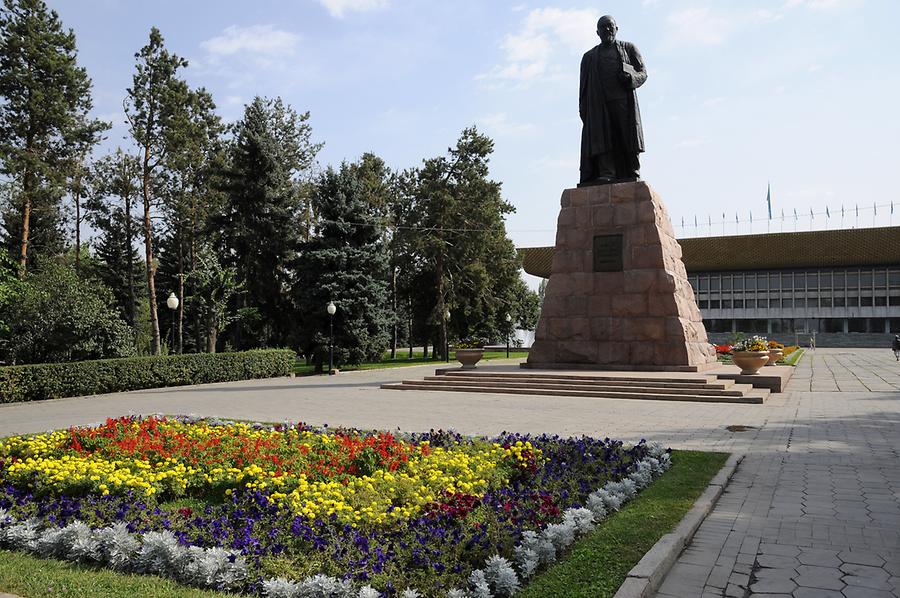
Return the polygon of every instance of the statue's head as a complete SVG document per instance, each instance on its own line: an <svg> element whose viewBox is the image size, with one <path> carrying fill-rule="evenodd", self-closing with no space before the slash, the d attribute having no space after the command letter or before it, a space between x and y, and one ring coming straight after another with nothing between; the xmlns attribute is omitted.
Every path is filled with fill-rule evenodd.
<svg viewBox="0 0 900 598"><path fill-rule="evenodd" d="M606 15L598 19L597 28L597 33L604 44L611 44L615 42L616 34L618 30L617 24L612 16Z"/></svg>

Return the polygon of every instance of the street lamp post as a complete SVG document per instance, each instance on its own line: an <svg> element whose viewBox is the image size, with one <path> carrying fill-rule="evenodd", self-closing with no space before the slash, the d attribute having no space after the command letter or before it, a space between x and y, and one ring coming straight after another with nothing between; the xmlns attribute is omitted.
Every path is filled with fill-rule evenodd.
<svg viewBox="0 0 900 598"><path fill-rule="evenodd" d="M179 305L179 300L176 296L174 292L170 292L170 294L166 301L166 306L170 309L172 313L170 329L170 351L172 351L172 347L175 341L174 337L174 333L175 313Z"/></svg>
<svg viewBox="0 0 900 598"><path fill-rule="evenodd" d="M447 308L444 313L444 322L445 344L445 362L449 364L449 328L448 324L450 317L450 312Z"/></svg>
<svg viewBox="0 0 900 598"><path fill-rule="evenodd" d="M508 312L505 317L507 323L506 338L506 358L508 359L510 356L510 340L511 330L510 330L512 319L511 315Z"/></svg>
<svg viewBox="0 0 900 598"><path fill-rule="evenodd" d="M329 301L326 308L329 318L330 327L329 336L329 375L334 375L333 356L333 317L336 312L336 307L333 301Z"/></svg>

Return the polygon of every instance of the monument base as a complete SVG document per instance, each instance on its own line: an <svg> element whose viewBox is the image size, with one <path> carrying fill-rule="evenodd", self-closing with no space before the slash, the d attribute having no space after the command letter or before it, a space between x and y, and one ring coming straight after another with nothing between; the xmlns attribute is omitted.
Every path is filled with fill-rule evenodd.
<svg viewBox="0 0 900 598"><path fill-rule="evenodd" d="M710 345L681 257L681 249L662 201L647 183L640 181L564 190L562 195L553 264L535 337L527 362L529 368L583 367L661 371L698 371L716 363L715 349Z"/></svg>

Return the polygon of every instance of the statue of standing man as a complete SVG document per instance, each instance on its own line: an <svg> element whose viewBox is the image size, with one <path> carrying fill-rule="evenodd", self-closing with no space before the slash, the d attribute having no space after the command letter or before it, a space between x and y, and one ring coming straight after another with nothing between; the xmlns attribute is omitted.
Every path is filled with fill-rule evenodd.
<svg viewBox="0 0 900 598"><path fill-rule="evenodd" d="M580 78L579 111L583 123L581 147L581 173L579 186L586 186L639 180L639 154L645 150L639 109L635 90L646 81L647 74L641 55L632 43L615 40L618 28L612 16L602 16L597 23L597 32L602 42L584 54L581 64Z"/></svg>

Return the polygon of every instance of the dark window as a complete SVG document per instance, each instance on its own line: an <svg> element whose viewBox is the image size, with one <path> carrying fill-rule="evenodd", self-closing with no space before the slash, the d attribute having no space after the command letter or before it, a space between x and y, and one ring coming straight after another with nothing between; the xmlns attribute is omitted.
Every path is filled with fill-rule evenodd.
<svg viewBox="0 0 900 598"><path fill-rule="evenodd" d="M814 291L818 289L818 273L811 272L806 274L807 286L808 291Z"/></svg>
<svg viewBox="0 0 900 598"><path fill-rule="evenodd" d="M860 333L868 332L867 331L868 318L849 318L848 321L848 328L849 332Z"/></svg>
<svg viewBox="0 0 900 598"><path fill-rule="evenodd" d="M732 300L730 299L722 299L722 302L721 307L724 309L731 309L732 307Z"/></svg>
<svg viewBox="0 0 900 598"><path fill-rule="evenodd" d="M887 272L884 270L876 270L874 277L874 284L875 288L885 288L887 283Z"/></svg>
<svg viewBox="0 0 900 598"><path fill-rule="evenodd" d="M743 281L743 274L738 274L733 276L733 286L734 290L742 290L744 286ZM900 286L900 282L898 282L898 286Z"/></svg>
<svg viewBox="0 0 900 598"><path fill-rule="evenodd" d="M723 292L724 291L730 291L732 288L732 280L731 276L723 276L721 282Z"/></svg>
<svg viewBox="0 0 900 598"><path fill-rule="evenodd" d="M699 301L699 308L702 309L708 309L709 305L709 301L704 299Z"/></svg>
<svg viewBox="0 0 900 598"><path fill-rule="evenodd" d="M834 272L833 277L834 289L845 289L845 272Z"/></svg>
<svg viewBox="0 0 900 598"><path fill-rule="evenodd" d="M895 288L900 288L900 270L896 269L892 269L889 273L889 281L890 287Z"/></svg>
<svg viewBox="0 0 900 598"><path fill-rule="evenodd" d="M793 297L787 297L783 296L781 300L782 308L792 308L793 306Z"/></svg>
<svg viewBox="0 0 900 598"><path fill-rule="evenodd" d="M802 318L796 318L793 320L794 332L807 332L807 323L806 319Z"/></svg>
<svg viewBox="0 0 900 598"><path fill-rule="evenodd" d="M863 290L871 290L873 285L873 272L869 270L861 271L860 278L860 288Z"/></svg>
<svg viewBox="0 0 900 598"><path fill-rule="evenodd" d="M767 320L761 319L740 319L735 321L738 332L757 334L767 332Z"/></svg>
<svg viewBox="0 0 900 598"><path fill-rule="evenodd" d="M710 300L709 305L710 309L720 309L721 306L720 301L721 300L716 299Z"/></svg>
<svg viewBox="0 0 900 598"><path fill-rule="evenodd" d="M772 325L772 333L786 333L793 332L793 321L790 319L771 319Z"/></svg>
<svg viewBox="0 0 900 598"><path fill-rule="evenodd" d="M850 290L854 290L858 289L859 285L859 275L858 271L848 271L846 274L847 288Z"/></svg>
<svg viewBox="0 0 900 598"><path fill-rule="evenodd" d="M816 297L807 297L806 302L806 306L809 308L817 308L818 306L818 298Z"/></svg>
<svg viewBox="0 0 900 598"><path fill-rule="evenodd" d="M832 274L829 270L828 272L820 272L819 285L820 289L830 289L832 285Z"/></svg>
<svg viewBox="0 0 900 598"><path fill-rule="evenodd" d="M891 294L889 298L889 302L891 306L900 306L900 294Z"/></svg>
<svg viewBox="0 0 900 598"><path fill-rule="evenodd" d="M844 296L835 296L833 300L833 306L836 307L845 307L846 302Z"/></svg>
<svg viewBox="0 0 900 598"><path fill-rule="evenodd" d="M843 319L837 318L824 318L819 320L819 332L830 333L839 333L843 332Z"/></svg>
<svg viewBox="0 0 900 598"><path fill-rule="evenodd" d="M753 298L747 298L745 301L745 307L748 309L752 309L756 308L756 300Z"/></svg>
<svg viewBox="0 0 900 598"><path fill-rule="evenodd" d="M751 291L755 291L756 287L756 278L754 274L748 274L745 279L745 286L746 290Z"/></svg>
<svg viewBox="0 0 900 598"><path fill-rule="evenodd" d="M757 308L761 309L765 309L768 308L768 299L764 297L757 299Z"/></svg>
<svg viewBox="0 0 900 598"><path fill-rule="evenodd" d="M710 320L704 320L704 325L707 331L707 332L720 333L724 333L731 332L732 328L732 321L729 319L712 319Z"/></svg>
<svg viewBox="0 0 900 598"><path fill-rule="evenodd" d="M820 298L820 306L824 308L831 307L832 305L832 301L831 297L827 296L823 296L821 297Z"/></svg>
<svg viewBox="0 0 900 598"><path fill-rule="evenodd" d="M858 307L859 305L859 297L857 296L848 296L846 300L846 303L847 307Z"/></svg>
<svg viewBox="0 0 900 598"><path fill-rule="evenodd" d="M744 300L742 299L734 299L733 304L735 309L743 309L744 307ZM900 302L900 296L896 299Z"/></svg>
<svg viewBox="0 0 900 598"><path fill-rule="evenodd" d="M895 333L900 333L900 318L890 318L889 320L890 332Z"/></svg>
<svg viewBox="0 0 900 598"><path fill-rule="evenodd" d="M875 306L886 306L887 304L887 297L883 296L877 296L874 298L874 302Z"/></svg>
<svg viewBox="0 0 900 598"><path fill-rule="evenodd" d="M719 276L714 276L710 277L710 290L713 291L718 291L720 288L720 280Z"/></svg>
<svg viewBox="0 0 900 598"><path fill-rule="evenodd" d="M873 306L873 297L871 296L861 296L860 299L860 303L861 307L869 307Z"/></svg>
<svg viewBox="0 0 900 598"><path fill-rule="evenodd" d="M768 287L768 276L765 274L760 274L757 281L757 288L760 290L766 290Z"/></svg>
<svg viewBox="0 0 900 598"><path fill-rule="evenodd" d="M772 290L778 290L781 288L780 283L780 275L776 273L772 273L774 274L770 274L769 281L769 288Z"/></svg>
<svg viewBox="0 0 900 598"><path fill-rule="evenodd" d="M702 291L708 291L709 289L709 277L707 276L701 276L699 279L699 289Z"/></svg>

